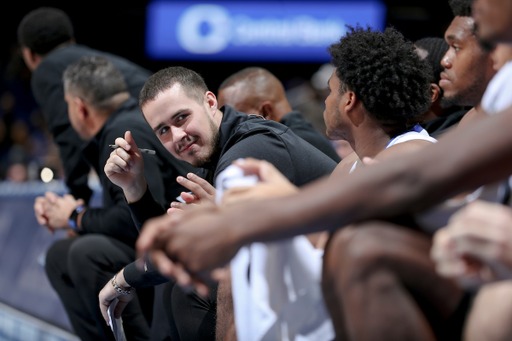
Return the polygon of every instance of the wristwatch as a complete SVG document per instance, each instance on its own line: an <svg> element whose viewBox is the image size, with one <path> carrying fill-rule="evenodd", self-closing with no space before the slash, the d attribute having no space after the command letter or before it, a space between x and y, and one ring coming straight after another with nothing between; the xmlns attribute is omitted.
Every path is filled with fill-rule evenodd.
<svg viewBox="0 0 512 341"><path fill-rule="evenodd" d="M68 223L71 228L76 231L80 230L77 224L77 220L79 213L83 211L85 208L85 206L81 205L79 206L77 206L71 214L68 220Z"/></svg>

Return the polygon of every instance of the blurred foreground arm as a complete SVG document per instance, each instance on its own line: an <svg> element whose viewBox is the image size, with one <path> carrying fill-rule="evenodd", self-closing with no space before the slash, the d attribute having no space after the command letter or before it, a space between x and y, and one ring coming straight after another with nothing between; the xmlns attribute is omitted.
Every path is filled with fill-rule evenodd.
<svg viewBox="0 0 512 341"><path fill-rule="evenodd" d="M499 280L512 279L512 209L507 206L479 201L475 201L453 215L448 225L436 233L431 254L433 259L436 263L437 271L442 275L456 280L466 287L477 287L488 282Z"/></svg>

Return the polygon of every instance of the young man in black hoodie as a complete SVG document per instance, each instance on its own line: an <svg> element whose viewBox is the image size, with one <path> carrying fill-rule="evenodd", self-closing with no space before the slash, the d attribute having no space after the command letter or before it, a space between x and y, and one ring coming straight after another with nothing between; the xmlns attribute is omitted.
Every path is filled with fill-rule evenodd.
<svg viewBox="0 0 512 341"><path fill-rule="evenodd" d="M295 185L302 186L331 173L336 166L336 162L296 135L287 127L279 123L254 116L249 116L228 106L218 108L216 96L208 90L202 78L196 72L180 67L172 67L157 72L148 80L140 94L139 103L147 122L167 150L177 158L203 170L200 176L211 184L215 183L217 175L237 159L249 157L268 161L278 169ZM141 223L152 217L164 214L165 210L154 202L151 192L147 190L146 180L142 174L138 174L137 169L142 163L135 141L118 138L115 143L122 147L113 152L105 167L105 172L112 182L123 188L125 196L135 217ZM215 288L205 300L196 294L187 296L179 286L169 284L169 293L171 304L167 304L171 327L177 329L182 340L196 338L203 340L215 340L215 333L217 293ZM136 287L159 284L167 280L149 265L146 272L140 274L132 263L116 275L117 284L123 287ZM124 299L123 295L117 294L108 283L100 294L100 302L105 310L111 300L116 296ZM181 308L186 305L200 305L203 307L190 315Z"/></svg>

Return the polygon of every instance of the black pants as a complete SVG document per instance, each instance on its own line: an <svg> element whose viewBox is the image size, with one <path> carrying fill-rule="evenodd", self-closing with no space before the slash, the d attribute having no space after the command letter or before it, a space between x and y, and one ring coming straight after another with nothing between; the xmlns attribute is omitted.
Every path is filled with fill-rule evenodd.
<svg viewBox="0 0 512 341"><path fill-rule="evenodd" d="M103 235L91 234L63 240L57 242L48 250L45 267L47 275L53 287L57 292L63 303L75 332L83 340L114 340L113 334L103 319L99 308L98 293L115 274L135 258L135 252L133 248L113 238ZM122 315L125 332L128 340L149 340L149 323L142 310L149 311L150 317L153 297L142 290L138 290L136 296L125 309ZM141 302L147 305L141 307Z"/></svg>
<svg viewBox="0 0 512 341"><path fill-rule="evenodd" d="M217 306L217 286L211 289L210 295L206 298L199 296L196 292L186 293L174 282L169 282L165 284L163 292L163 301L171 333L171 339L174 341L215 341L216 316Z"/></svg>

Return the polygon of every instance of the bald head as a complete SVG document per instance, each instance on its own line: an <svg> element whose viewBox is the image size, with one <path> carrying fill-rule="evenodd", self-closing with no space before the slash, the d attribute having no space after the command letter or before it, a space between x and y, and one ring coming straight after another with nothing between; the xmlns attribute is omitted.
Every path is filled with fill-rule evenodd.
<svg viewBox="0 0 512 341"><path fill-rule="evenodd" d="M219 88L218 97L219 106L228 105L239 111L249 114L256 114L278 122L287 114L292 111L292 109L286 98L284 88L281 82L271 73L263 68L255 67L251 67L242 70L232 75L222 82Z"/></svg>

